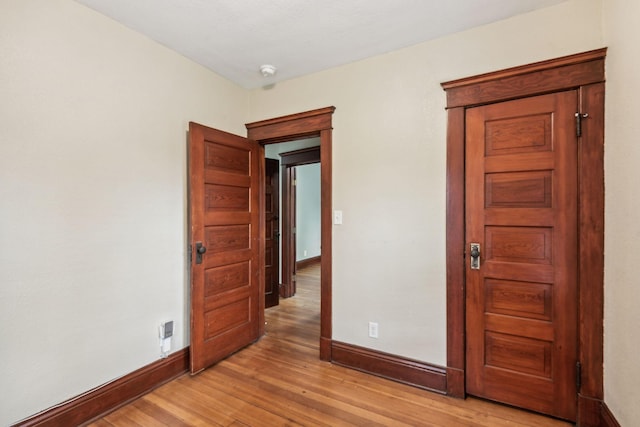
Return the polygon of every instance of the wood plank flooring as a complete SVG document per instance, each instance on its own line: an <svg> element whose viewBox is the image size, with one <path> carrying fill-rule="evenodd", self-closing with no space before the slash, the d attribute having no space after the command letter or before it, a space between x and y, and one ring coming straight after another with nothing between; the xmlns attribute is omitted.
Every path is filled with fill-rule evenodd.
<svg viewBox="0 0 640 427"><path fill-rule="evenodd" d="M282 300L279 306L266 310L266 335L255 344L239 352L196 376L184 375L91 424L92 427L137 426L483 426L489 427L512 426L567 426L571 424L528 412L472 398L461 400L451 398L320 361L318 357L320 287L319 282L320 269L318 263L299 271L296 297Z"/></svg>

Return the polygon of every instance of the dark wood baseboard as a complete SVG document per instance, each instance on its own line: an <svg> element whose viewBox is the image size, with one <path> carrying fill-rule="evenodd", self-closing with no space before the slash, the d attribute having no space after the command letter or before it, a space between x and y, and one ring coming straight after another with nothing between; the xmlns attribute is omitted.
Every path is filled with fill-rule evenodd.
<svg viewBox="0 0 640 427"><path fill-rule="evenodd" d="M602 401L599 399L592 398L579 394L578 397L578 404L577 425L581 427L597 427L602 426L601 421L601 413Z"/></svg>
<svg viewBox="0 0 640 427"><path fill-rule="evenodd" d="M82 424L99 417L145 394L161 385L186 373L189 367L189 348L188 347L170 355L168 358L159 360L109 383L98 387L65 402L53 408L44 411L17 423L13 426L73 426Z"/></svg>
<svg viewBox="0 0 640 427"><path fill-rule="evenodd" d="M333 363L403 383L443 394L447 393L447 378L445 368L365 348L340 342L332 341L331 358Z"/></svg>
<svg viewBox="0 0 640 427"><path fill-rule="evenodd" d="M581 427L620 427L620 423L616 419L606 404L602 400L595 398L590 398L579 394L578 399L578 416L577 425Z"/></svg>
<svg viewBox="0 0 640 427"><path fill-rule="evenodd" d="M296 269L300 269L308 266L313 264L320 263L321 261L321 256L315 256L317 257L313 257L298 261L296 261Z"/></svg>
<svg viewBox="0 0 640 427"><path fill-rule="evenodd" d="M463 370L448 367L446 370L446 382L447 386L446 395L456 398L464 399L466 395L465 390L465 374Z"/></svg>
<svg viewBox="0 0 640 427"><path fill-rule="evenodd" d="M606 427L621 427L621 425L616 419L604 401L601 406L601 426Z"/></svg>
<svg viewBox="0 0 640 427"><path fill-rule="evenodd" d="M16 423L11 427L52 426L65 426L80 425L100 417L124 405L187 372L189 367L189 347L171 354L167 359L159 360L112 382L96 388L82 395ZM321 348L324 348L325 360L331 359L333 363L431 391L456 397L464 397L463 371L441 367L353 345L329 340L321 338ZM597 399L590 399L581 396L579 400L579 426L622 427L605 403Z"/></svg>

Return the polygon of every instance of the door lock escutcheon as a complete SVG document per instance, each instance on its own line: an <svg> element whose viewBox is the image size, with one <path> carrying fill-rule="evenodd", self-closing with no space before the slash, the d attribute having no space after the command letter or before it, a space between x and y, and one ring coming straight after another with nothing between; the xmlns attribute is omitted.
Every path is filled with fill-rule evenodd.
<svg viewBox="0 0 640 427"><path fill-rule="evenodd" d="M207 249L203 244L202 242L196 242L196 259L195 263L198 264L202 264L203 260L203 255L207 250Z"/></svg>
<svg viewBox="0 0 640 427"><path fill-rule="evenodd" d="M471 243L470 246L470 268L476 270L480 269L480 244L478 243Z"/></svg>

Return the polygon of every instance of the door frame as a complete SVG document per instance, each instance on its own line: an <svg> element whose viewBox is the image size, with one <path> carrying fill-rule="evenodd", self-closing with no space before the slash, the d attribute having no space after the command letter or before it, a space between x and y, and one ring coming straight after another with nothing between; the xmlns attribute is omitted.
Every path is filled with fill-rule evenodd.
<svg viewBox="0 0 640 427"><path fill-rule="evenodd" d="M600 413L603 401L603 347L604 241L604 119L605 67L606 48L591 51L472 77L441 83L446 92L448 124L447 134L446 193L447 351L447 395L464 398L466 393L465 386L465 224L465 113L467 108L515 99L566 90L578 90L580 113L590 114L582 122L582 135L578 143L578 317L578 361L581 366L581 385L578 391L578 425L599 425Z"/></svg>
<svg viewBox="0 0 640 427"><path fill-rule="evenodd" d="M319 348L320 360L331 361L332 313L332 240L331 236L332 232L332 116L336 108L333 106L246 124L248 138L257 142L262 145L285 142L312 137L320 137L321 171L321 301ZM264 305L259 313L260 336L264 334ZM260 153L264 160L264 148ZM264 222L264 215L261 215L261 221ZM264 231L264 223L260 228Z"/></svg>

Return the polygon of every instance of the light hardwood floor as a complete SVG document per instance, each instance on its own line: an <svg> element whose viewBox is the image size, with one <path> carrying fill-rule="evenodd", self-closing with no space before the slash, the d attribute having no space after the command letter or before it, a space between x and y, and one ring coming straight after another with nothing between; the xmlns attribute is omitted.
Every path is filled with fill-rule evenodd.
<svg viewBox="0 0 640 427"><path fill-rule="evenodd" d="M447 397L318 360L319 318L319 265L314 265L298 272L298 288L296 297L281 300L280 306L266 310L266 335L255 344L195 376L184 375L91 424L92 427L132 426L484 426L490 427L511 426L566 426L570 424L550 418L473 398L462 400Z"/></svg>

